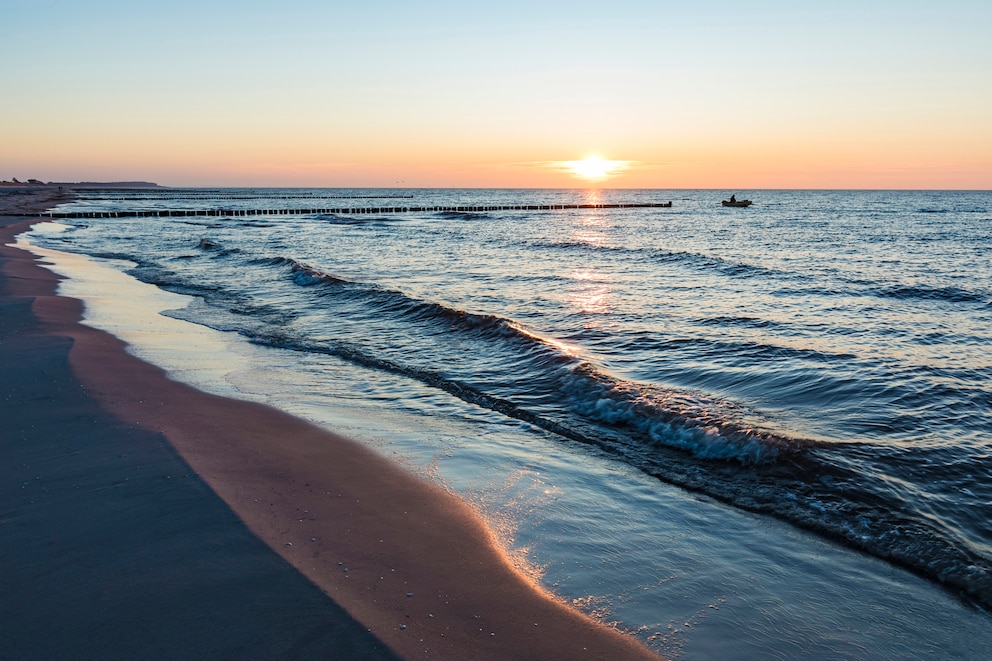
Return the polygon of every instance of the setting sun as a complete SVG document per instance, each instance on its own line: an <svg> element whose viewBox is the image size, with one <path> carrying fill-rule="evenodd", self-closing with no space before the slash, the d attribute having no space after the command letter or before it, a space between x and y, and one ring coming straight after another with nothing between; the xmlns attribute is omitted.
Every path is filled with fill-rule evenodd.
<svg viewBox="0 0 992 661"><path fill-rule="evenodd" d="M606 160L596 156L589 156L584 159L575 161L566 161L564 164L578 177L590 180L596 180L603 179L618 172L626 167L627 161L611 160Z"/></svg>

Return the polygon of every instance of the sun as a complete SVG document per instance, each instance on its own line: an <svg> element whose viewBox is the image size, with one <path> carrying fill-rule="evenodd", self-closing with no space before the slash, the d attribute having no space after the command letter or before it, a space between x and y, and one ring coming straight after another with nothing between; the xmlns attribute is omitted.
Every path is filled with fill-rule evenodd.
<svg viewBox="0 0 992 661"><path fill-rule="evenodd" d="M591 155L581 160L569 161L563 162L567 169L571 171L575 176L592 181L604 179L624 169L627 165L627 161L607 160L595 155Z"/></svg>

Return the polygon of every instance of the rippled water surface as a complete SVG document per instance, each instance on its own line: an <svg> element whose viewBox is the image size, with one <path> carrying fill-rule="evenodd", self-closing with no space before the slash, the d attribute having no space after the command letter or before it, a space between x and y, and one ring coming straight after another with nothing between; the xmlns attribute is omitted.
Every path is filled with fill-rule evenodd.
<svg viewBox="0 0 992 661"><path fill-rule="evenodd" d="M328 190L127 190L86 194L58 212L120 211L116 218L60 218L64 231L35 233L34 244L108 259L142 281L196 298L168 314L235 335L276 363L225 377L239 391L283 398L286 407L315 420L336 406L336 422L379 416L374 434L413 462L439 472L447 483L512 518L518 536L545 540L587 538L603 563L619 547L640 548L648 563L651 543L637 531L664 516L676 531L727 525L666 508L664 493L694 493L714 511L750 526L790 526L912 570L980 608L992 606L992 194L981 192L753 192L751 208L723 208L712 191ZM479 207L669 202L673 207L488 210ZM569 582L546 547L534 542L549 580L567 594ZM204 211L204 215L146 218L124 213L159 209ZM684 652L675 634L653 632L667 653ZM583 475L549 480L541 461L557 466L558 476L585 465ZM603 609L618 617L633 600L615 596ZM733 589L703 605L703 612L732 598ZM441 206L450 210L395 212L410 206ZM557 501L561 485L568 485L570 506Z"/></svg>

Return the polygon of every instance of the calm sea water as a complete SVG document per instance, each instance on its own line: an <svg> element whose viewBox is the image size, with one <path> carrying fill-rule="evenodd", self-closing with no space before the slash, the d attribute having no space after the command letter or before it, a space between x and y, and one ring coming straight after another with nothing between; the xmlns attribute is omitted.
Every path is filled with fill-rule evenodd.
<svg viewBox="0 0 992 661"><path fill-rule="evenodd" d="M229 210L673 202L673 207L526 211L319 213L60 220L65 229L35 233L33 244L102 258L146 283L194 298L167 314L250 341L253 368L230 371L223 379L238 392L269 398L298 414L349 429L431 473L506 523L508 545L528 554L555 590L635 630L666 654L705 654L701 641L683 644L704 615L749 591L746 585L708 596L688 613L656 617L630 585L588 590L589 577L613 565L643 563L655 584L636 588L657 595L668 580L685 572L657 567L682 535L758 537L756 530L801 529L806 550L842 547L869 554L947 588L989 627L982 609L992 608L992 192L753 192L751 208L722 208L718 191L196 189L88 192L59 211ZM850 658L871 658L861 642L826 643L822 630L816 643L797 641L771 650L784 658L829 651ZM727 577L758 569L763 551L753 548L744 568L721 560ZM702 519L667 500L707 503ZM809 628L823 614L791 612ZM754 639L753 658L770 653Z"/></svg>

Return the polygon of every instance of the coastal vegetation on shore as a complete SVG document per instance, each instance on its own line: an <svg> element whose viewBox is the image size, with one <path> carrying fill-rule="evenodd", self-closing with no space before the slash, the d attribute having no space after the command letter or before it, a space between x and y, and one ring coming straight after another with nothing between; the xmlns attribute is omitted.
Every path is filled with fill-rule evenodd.
<svg viewBox="0 0 992 661"><path fill-rule="evenodd" d="M83 181L79 182L58 182L52 181L44 182L38 179L30 178L24 181L20 181L17 177L13 177L9 180L0 181L0 186L7 187L28 187L32 188L55 187L78 188L161 188L159 184L153 182L137 181L102 182Z"/></svg>

